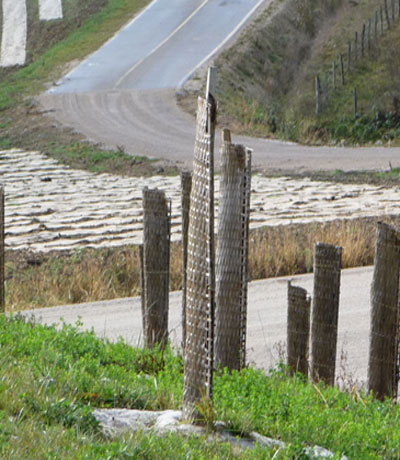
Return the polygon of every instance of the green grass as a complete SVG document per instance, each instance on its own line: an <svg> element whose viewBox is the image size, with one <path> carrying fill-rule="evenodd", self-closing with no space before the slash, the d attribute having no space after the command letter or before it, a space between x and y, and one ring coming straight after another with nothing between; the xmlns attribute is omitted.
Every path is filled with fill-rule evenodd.
<svg viewBox="0 0 400 460"><path fill-rule="evenodd" d="M107 172L130 176L155 174L161 172L176 174L176 169L172 167L160 172L154 165L154 161L142 156L125 155L123 146L117 150L106 150L100 146L85 142L84 136L55 125L51 119L40 114L40 109L33 98L46 89L46 85L58 80L68 70L67 66L72 62L76 63L96 50L144 7L151 0L88 0L83 4L77 0L70 0L64 3L64 19L56 21L39 22L37 15L37 1L28 0L29 17L28 52L28 64L21 68L0 69L0 149L16 148L38 150L74 168L88 170L95 173Z"/></svg>
<svg viewBox="0 0 400 460"><path fill-rule="evenodd" d="M328 3L315 0L306 0L299 2L289 0L270 22L267 13L260 17L239 43L238 47L223 53L218 59L222 74L219 97L220 105L227 115L228 120L238 131L260 136L273 137L313 144L338 143L343 139L352 144L373 144L378 141L395 145L400 144L400 53L396 45L400 38L400 22L398 18L398 6L396 2L396 20L389 31L385 32L358 63L347 73L347 41L354 38L355 30L361 35L362 26L382 3L374 0L360 0L356 2L335 1L327 8ZM320 75L323 88L325 72L328 76L330 97L321 116L315 116L315 76ZM338 53L344 54L345 86L341 85L340 71L337 65L337 91L332 90L332 62L338 63ZM353 89L357 87L358 101L358 114L354 114ZM361 57L361 45L358 53Z"/></svg>
<svg viewBox="0 0 400 460"><path fill-rule="evenodd" d="M35 57L33 62L19 69L7 73L1 78L0 89L0 110L4 110L18 104L25 98L36 94L43 90L45 83L57 78L62 74L66 64L71 61L81 59L97 49L144 6L148 4L150 0L109 0L104 7L99 9L95 14L87 16L86 21L77 29L73 30L73 25L69 26L73 31L62 40L40 55ZM85 5L76 4L73 8L79 12L79 8L85 14ZM68 5L63 8L68 10Z"/></svg>
<svg viewBox="0 0 400 460"><path fill-rule="evenodd" d="M100 149L95 145L89 143L75 142L68 145L59 145L55 140L49 144L46 153L50 156L65 164L87 170L94 173L108 173L111 171L115 174L119 174L123 175L139 166L141 175L153 174L152 163L157 160L150 160L146 157L142 156L134 156L126 154L121 150L113 151Z"/></svg>
<svg viewBox="0 0 400 460"><path fill-rule="evenodd" d="M17 317L8 319L0 316L0 365L2 370L0 378L0 455L2 459L28 458L33 459L92 459L109 458L184 459L237 458L252 459L271 458L284 459L305 458L303 451L306 446L320 445L351 459L398 459L400 452L400 408L388 400L383 403L354 390L349 393L311 383L299 375L290 378L283 367L268 373L250 368L238 372L218 374L215 379L214 418L225 422L228 428L236 434L254 431L282 440L289 445L286 451L274 452L261 449L240 453L235 448L222 444L206 443L204 439L186 439L174 434L161 439L141 433L119 436L112 440L104 436L92 414L92 407L122 407L140 409L176 409L181 407L183 387L183 360L169 349L164 351L133 348L121 341L114 343L96 338L93 332L80 332L78 327L62 325L61 329L36 325Z"/></svg>

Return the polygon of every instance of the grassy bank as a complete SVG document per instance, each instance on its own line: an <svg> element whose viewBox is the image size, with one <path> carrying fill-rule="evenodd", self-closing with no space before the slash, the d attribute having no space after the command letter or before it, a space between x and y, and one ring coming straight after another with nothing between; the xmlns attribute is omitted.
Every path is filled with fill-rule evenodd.
<svg viewBox="0 0 400 460"><path fill-rule="evenodd" d="M14 251L6 252L6 302L8 311L12 311L133 296L140 295L140 277L138 251L134 246L115 249L86 249L65 253L42 254ZM373 264L377 218L366 218L323 223L303 224L262 228L251 232L249 248L249 273L250 280L312 272L314 244L319 241L340 245L344 248L343 263L344 268ZM181 244L173 243L171 250L171 263L170 290L181 290ZM400 221L398 216L384 218L384 220L398 225Z"/></svg>
<svg viewBox="0 0 400 460"><path fill-rule="evenodd" d="M400 137L399 82L399 63L400 55L395 45L400 37L400 22L396 14L396 20L366 55L346 76L346 85L341 87L339 69L337 74L338 88L336 92L330 91L330 100L321 116L315 116L315 75L319 74L323 82L324 73L328 71L330 86L332 79L332 62L337 61L339 53L343 53L346 60L348 40L353 39L356 30L360 38L363 25L383 3L379 0L362 0L355 2L307 0L300 2L289 0L285 2L275 2L273 8L266 10L240 38L234 47L221 54L215 63L221 70L219 94L221 112L225 113L223 123L234 127L236 131L263 136L280 138L315 144L340 142L343 138L348 143L372 144L378 141L396 143ZM354 115L353 88L358 90L358 115Z"/></svg>
<svg viewBox="0 0 400 460"><path fill-rule="evenodd" d="M2 459L28 458L33 460L47 458L68 459L131 458L162 459L259 459L263 458L286 459L304 459L304 448L315 445L324 446L337 454L336 459L344 454L350 459L396 459L400 451L400 408L389 400L383 403L356 391L346 392L310 383L301 376L289 377L283 369L267 373L250 368L240 372L218 374L215 379L215 394L210 416L225 423L228 429L237 435L255 430L264 435L283 440L288 446L288 450L270 451L258 447L253 451L240 452L232 446L207 442L204 438L185 438L172 434L161 439L146 433L128 434L111 439L102 434L92 414L92 407L119 407L154 410L180 408L183 394L183 359L170 351L134 349L121 342L113 344L95 337L93 333L80 333L77 328L65 326L58 332L55 327L35 326L18 318L8 319L0 316L0 344L2 351L0 358L2 373L0 384L0 454Z"/></svg>
<svg viewBox="0 0 400 460"><path fill-rule="evenodd" d="M148 4L150 0L88 0L83 3L77 0L71 0L63 4L64 18L59 20L46 22L38 21L38 1L28 0L28 19L27 64L23 67L0 69L0 150L14 147L29 150L37 150L75 168L87 169L93 172L110 172L127 175L146 175L163 172L145 157L126 155L122 148L118 151L106 151L100 146L86 142L83 136L57 125L47 114L43 113L35 101L35 96L44 90L85 57L96 50L144 7Z"/></svg>

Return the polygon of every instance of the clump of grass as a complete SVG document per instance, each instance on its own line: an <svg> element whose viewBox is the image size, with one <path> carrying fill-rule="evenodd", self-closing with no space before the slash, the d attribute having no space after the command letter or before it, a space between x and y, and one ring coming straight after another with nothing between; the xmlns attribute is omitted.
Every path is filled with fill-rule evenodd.
<svg viewBox="0 0 400 460"><path fill-rule="evenodd" d="M154 161L141 156L130 156L124 153L124 147L120 146L118 150L112 151L86 142L83 136L68 129L56 126L51 118L42 114L39 106L33 99L51 83L58 80L66 71L66 65L72 61L76 62L97 49L142 8L148 4L150 0L88 0L84 2L77 0L70 0L63 5L64 19L47 22L39 21L38 12L38 2L34 0L27 0L29 26L28 27L27 62L25 66L0 69L0 148L17 148L41 151L63 163L78 169L84 169L94 172L107 172L132 176L153 174L160 171L154 166ZM170 167L165 173L176 173L176 168Z"/></svg>
<svg viewBox="0 0 400 460"><path fill-rule="evenodd" d="M232 126L238 131L263 136L275 137L315 144L339 142L343 139L350 143L368 144L378 141L398 144L400 136L399 91L400 74L399 69L400 53L396 45L400 36L400 28L398 18L393 22L391 28L376 42L372 38L372 46L351 70L347 73L347 40L354 40L354 32L358 31L360 37L363 24L367 24L378 6L375 0L360 0L356 2L306 0L299 2L289 0L280 6L279 1L272 14L267 10L256 20L249 32L242 35L235 47L220 55L216 61L222 76L218 94L224 124ZM315 116L315 76L319 75L324 83L326 72L329 82L329 102L324 101L324 110L321 116ZM338 63L338 53L344 54L346 73L344 86L338 83L336 91L332 90L332 62ZM358 114L354 114L353 93L355 87L358 95Z"/></svg>
<svg viewBox="0 0 400 460"><path fill-rule="evenodd" d="M267 373L259 369L247 368L240 372L217 372L214 381L214 398L212 406L207 402L210 412L210 421L221 420L232 433L239 435L255 431L285 442L288 448L272 451L258 446L252 451L240 451L233 446L200 438L187 438L174 434L158 437L151 433L129 433L110 439L102 434L92 412L92 408L119 407L156 410L181 408L183 393L183 359L171 350L131 348L122 341L115 343L97 338L93 332L79 332L79 326L62 325L60 329L55 326L36 325L19 317L6 318L3 314L0 318L0 364L2 371L0 379L0 454L3 459L29 458L33 460L47 458L87 458L210 459L305 458L305 448L316 445L331 449L340 459L343 453L349 458L366 459L397 458L400 451L400 408L390 400L380 402L362 392L350 393L308 381L300 374L291 377L283 366Z"/></svg>
<svg viewBox="0 0 400 460"><path fill-rule="evenodd" d="M24 253L20 254L9 251L6 255L6 303L8 311L12 311L133 296L140 295L140 269L138 251L135 246L118 248L77 250L68 253L38 254ZM342 260L343 268L373 264L377 218L362 218L323 223L301 224L263 228L250 232L249 255L249 275L252 280L312 272L314 246L318 242L325 242L342 246L344 250ZM170 290L179 290L182 286L182 248L180 243L173 243L171 249L170 276ZM383 220L396 225L400 223L400 218L395 216Z"/></svg>
<svg viewBox="0 0 400 460"><path fill-rule="evenodd" d="M311 272L313 267L313 254L315 243L322 242L343 246L342 267L347 268L373 264L375 242L376 224L379 218L367 218L365 219L357 219L341 220L324 223L301 224L264 228L251 233L249 248L249 271L251 279L258 279ZM398 221L398 219L388 219L388 221Z"/></svg>

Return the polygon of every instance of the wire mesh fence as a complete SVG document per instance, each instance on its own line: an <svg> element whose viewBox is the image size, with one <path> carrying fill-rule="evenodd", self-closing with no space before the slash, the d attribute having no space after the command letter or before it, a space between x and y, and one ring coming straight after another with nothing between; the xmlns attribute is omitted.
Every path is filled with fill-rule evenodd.
<svg viewBox="0 0 400 460"><path fill-rule="evenodd" d="M169 281L170 230L170 209L164 192L157 189L149 189L147 187L143 189L143 208L144 212L143 225L143 292L142 296L143 302L143 314L144 338L146 346L151 347L157 344L166 345L168 338Z"/></svg>
<svg viewBox="0 0 400 460"><path fill-rule="evenodd" d="M373 392L378 398L382 399L386 396L396 398L399 378L398 371L399 359L398 355L399 343L399 282L400 260L400 232L394 227L384 223L378 223L377 231L375 263L371 292L371 320L368 377L368 389Z"/></svg>
<svg viewBox="0 0 400 460"><path fill-rule="evenodd" d="M181 182L182 196L181 200L182 216L182 348L184 353L186 338L186 304L187 282L187 269L188 247L189 214L190 212L190 196L192 184L192 173L184 170L181 174Z"/></svg>
<svg viewBox="0 0 400 460"><path fill-rule="evenodd" d="M245 363L246 321L247 315L247 265L250 176L251 163L250 154L243 145L232 145L229 130L224 130L221 151L221 171L219 211L218 242L216 262L216 332L215 355L216 365L222 368L241 370Z"/></svg>
<svg viewBox="0 0 400 460"><path fill-rule="evenodd" d="M288 305L287 328L287 363L292 373L297 371L307 376L309 365L308 361L309 353L310 322L311 304L311 298L305 289L297 286L293 286L289 280L288 285Z"/></svg>
<svg viewBox="0 0 400 460"><path fill-rule="evenodd" d="M334 245L322 243L317 243L315 247L314 258L314 278L313 301L311 334L312 344L312 354L311 375L314 380L321 380L330 385L334 385L337 341L338 321L341 265L342 248Z"/></svg>
<svg viewBox="0 0 400 460"><path fill-rule="evenodd" d="M198 102L196 136L194 155L188 236L186 319L185 365L184 372L184 414L187 419L199 418L198 404L206 397L212 399L213 387L214 310L215 282L214 251L214 176L213 151L214 147L215 105L211 98L206 99L199 97Z"/></svg>

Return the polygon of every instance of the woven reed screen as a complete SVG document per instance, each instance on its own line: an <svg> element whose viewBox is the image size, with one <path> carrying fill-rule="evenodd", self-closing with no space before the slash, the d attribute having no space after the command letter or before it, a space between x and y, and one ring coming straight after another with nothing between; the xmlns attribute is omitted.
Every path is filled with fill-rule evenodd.
<svg viewBox="0 0 400 460"><path fill-rule="evenodd" d="M185 360L184 379L184 413L187 420L200 417L197 406L204 397L212 398L213 384L212 375L213 369L214 313L215 280L214 267L214 174L213 156L215 108L211 99L208 101L199 97L198 102L196 135L190 204L190 209L188 241L187 280Z"/></svg>
<svg viewBox="0 0 400 460"><path fill-rule="evenodd" d="M192 173L184 170L181 174L181 181L182 197L181 201L182 215L182 348L184 353L186 338L186 303L187 281L187 268L188 246L189 215L190 209L190 197L192 182Z"/></svg>
<svg viewBox="0 0 400 460"><path fill-rule="evenodd" d="M322 380L327 384L334 385L337 342L338 321L340 286L341 264L342 248L337 246L318 242L315 246L314 259L314 279L313 300L312 323L311 329L312 349L312 356L311 375L314 380Z"/></svg>
<svg viewBox="0 0 400 460"><path fill-rule="evenodd" d="M292 373L298 371L302 373L306 376L308 375L308 363L309 347L310 325L311 299L306 290L300 287L291 285L290 280L288 283L288 308L287 331L287 363Z"/></svg>
<svg viewBox="0 0 400 460"><path fill-rule="evenodd" d="M0 312L5 312L5 287L4 268L5 260L4 262L5 240L5 235L4 231L5 221L5 213L4 194L4 190L3 186L0 186Z"/></svg>
<svg viewBox="0 0 400 460"><path fill-rule="evenodd" d="M170 228L170 209L164 192L157 189L148 189L146 186L143 190L144 230L143 239L143 262L144 292L142 296L144 318L143 322L144 328L144 338L146 346L151 347L157 344L166 345L168 338L169 283Z"/></svg>
<svg viewBox="0 0 400 460"><path fill-rule="evenodd" d="M246 331L247 313L247 267L249 206L251 173L251 156L244 146L231 144L229 130L224 130L223 135L223 142L221 148L221 172L219 206L218 242L216 262L216 329L215 358L217 367L240 370L245 364Z"/></svg>
<svg viewBox="0 0 400 460"><path fill-rule="evenodd" d="M386 396L391 397L397 397L398 379L399 317L399 282L400 260L400 232L394 227L384 223L378 223L377 232L374 273L371 288L371 318L368 381L369 391L373 391L376 397L382 399Z"/></svg>

